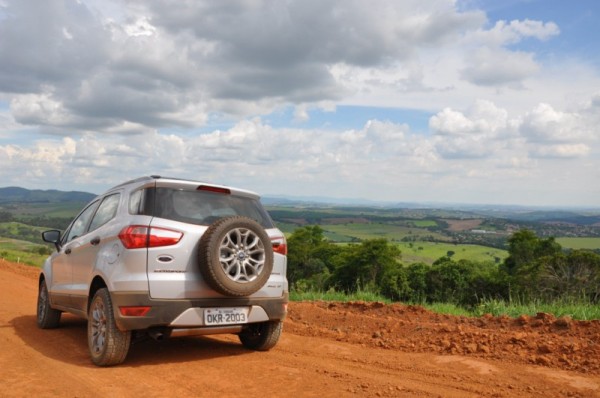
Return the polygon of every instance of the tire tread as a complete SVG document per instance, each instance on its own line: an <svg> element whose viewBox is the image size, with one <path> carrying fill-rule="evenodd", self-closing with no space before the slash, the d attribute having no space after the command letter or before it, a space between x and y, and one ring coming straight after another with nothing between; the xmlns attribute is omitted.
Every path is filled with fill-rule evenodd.
<svg viewBox="0 0 600 398"><path fill-rule="evenodd" d="M44 329L53 329L58 327L59 325L62 312L51 307L50 304L50 298L49 293L47 287L46 281L42 280L39 288L38 295L37 318L37 323L39 328ZM39 306L40 305L39 301L42 293L42 289L45 291L46 299L44 312L40 313Z"/></svg>
<svg viewBox="0 0 600 398"><path fill-rule="evenodd" d="M267 351L273 348L277 343L281 335L283 328L283 322L279 321L271 321L250 326L246 331L242 332L239 336L240 340L245 347L253 350L262 351Z"/></svg>
<svg viewBox="0 0 600 398"><path fill-rule="evenodd" d="M91 322L92 316L90 312L88 315L88 344L92 361L96 366L110 366L120 364L126 359L131 341L131 331L122 332L118 329L115 322L112 302L110 296L107 288L101 288L95 294L90 306L90 311L97 298L103 301L106 309L107 325L106 347L100 355L95 355L92 349L91 334Z"/></svg>
<svg viewBox="0 0 600 398"><path fill-rule="evenodd" d="M270 239L262 227L255 221L247 217L241 216L232 216L219 219L209 226L200 240L198 257L200 270L201 274L207 283L216 291L226 296L237 297L249 296L262 288L269 278L273 267L273 254ZM233 228L240 227L251 229L262 239L265 250L265 261L264 268L259 278L251 283L246 283L242 284L227 280L225 275L220 270L219 248L220 240L226 232Z"/></svg>

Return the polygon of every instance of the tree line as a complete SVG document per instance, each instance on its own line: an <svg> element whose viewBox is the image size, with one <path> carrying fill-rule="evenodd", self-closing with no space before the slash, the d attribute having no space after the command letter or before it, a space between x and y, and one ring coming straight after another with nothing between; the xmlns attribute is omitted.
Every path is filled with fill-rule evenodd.
<svg viewBox="0 0 600 398"><path fill-rule="evenodd" d="M453 259L451 255L441 257L431 265L420 263L403 264L400 248L385 239L369 239L357 244L340 245L329 242L324 235L324 230L318 226L306 226L296 230L288 239L288 279L293 290L302 291L326 291L332 289L349 293L366 290L378 293L394 301L421 303L446 302L464 306L473 306L486 299L510 300L516 298L525 301L539 299L546 301L561 299L572 299L596 303L600 302L600 255L586 250L565 250L552 238L539 238L532 230L524 229L515 232L508 240L508 257L498 264Z"/></svg>
<svg viewBox="0 0 600 398"><path fill-rule="evenodd" d="M30 216L22 216L16 217L11 213L7 211L0 211L0 223L11 222L18 222L26 224L32 226L44 227L48 228L64 230L69 224L73 217L53 217L44 215Z"/></svg>

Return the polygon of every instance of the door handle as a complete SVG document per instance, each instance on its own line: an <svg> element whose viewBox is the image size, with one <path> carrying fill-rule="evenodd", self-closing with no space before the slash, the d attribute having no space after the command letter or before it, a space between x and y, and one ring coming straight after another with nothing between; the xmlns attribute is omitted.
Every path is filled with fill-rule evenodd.
<svg viewBox="0 0 600 398"><path fill-rule="evenodd" d="M99 244L101 240L100 237L96 236L98 237L94 237L90 242L91 245L95 245L94 246Z"/></svg>

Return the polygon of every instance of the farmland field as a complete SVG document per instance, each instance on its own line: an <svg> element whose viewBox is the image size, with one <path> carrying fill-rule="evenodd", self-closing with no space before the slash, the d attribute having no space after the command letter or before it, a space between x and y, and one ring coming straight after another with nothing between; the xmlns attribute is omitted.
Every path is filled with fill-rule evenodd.
<svg viewBox="0 0 600 398"><path fill-rule="evenodd" d="M600 237L562 237L560 238L556 238L556 240L563 248L574 249L584 249L595 250L600 249Z"/></svg>
<svg viewBox="0 0 600 398"><path fill-rule="evenodd" d="M70 218L75 216L85 205L85 203L71 202L67 202L63 203L51 203L27 204L16 206L6 206L5 209L10 211L17 217L22 218L26 218L39 216L52 217L65 217Z"/></svg>
<svg viewBox="0 0 600 398"><path fill-rule="evenodd" d="M18 222L5 222L0 224L0 237L11 238L15 239L24 240L35 243L42 243L41 236L41 232L48 229L43 227L36 227L25 224Z"/></svg>
<svg viewBox="0 0 600 398"><path fill-rule="evenodd" d="M319 225L323 230L325 238L335 243L346 244L371 239L383 238L398 245L402 253L402 263L407 264L418 262L431 264L441 257L447 256L449 252L454 260L467 260L481 262L499 263L507 257L507 251L482 245L472 244L455 244L450 241L450 237L439 232L427 230L428 227L435 227L439 224L432 220L411 220L407 223L412 226L401 225L393 223L382 223L378 222L364 223L323 224ZM289 223L278 222L277 225L289 236L299 226Z"/></svg>
<svg viewBox="0 0 600 398"><path fill-rule="evenodd" d="M416 240L423 240L429 238L441 241L447 241L448 237L437 232L433 232L422 228L413 228L399 225L384 223L347 223L349 224L329 225L320 225L326 233L332 233L337 235L341 238L335 241L352 241L379 238L384 238L390 241L400 241L406 237L410 237Z"/></svg>
<svg viewBox="0 0 600 398"><path fill-rule="evenodd" d="M420 228L435 227L439 224L433 220L416 220L412 222L415 226Z"/></svg>
<svg viewBox="0 0 600 398"><path fill-rule="evenodd" d="M402 242L397 244L402 253L402 262L405 264L420 262L431 264L441 257L448 255L449 252L453 253L451 258L455 260L466 260L480 262L488 262L497 263L502 261L508 256L508 252L504 250L482 246L469 244L457 244L433 242Z"/></svg>

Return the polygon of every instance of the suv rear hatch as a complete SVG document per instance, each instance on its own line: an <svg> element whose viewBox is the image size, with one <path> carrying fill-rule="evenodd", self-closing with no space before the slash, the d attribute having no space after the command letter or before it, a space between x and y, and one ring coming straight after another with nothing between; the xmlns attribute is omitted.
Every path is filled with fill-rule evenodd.
<svg viewBox="0 0 600 398"><path fill-rule="evenodd" d="M220 218L239 215L253 219L261 225L272 240L273 250L273 269L269 279L252 297L281 297L287 289L286 271L285 240L281 231L275 228L269 216L260 203L257 195L247 191L212 185L200 185L191 182L161 179L156 181L155 188L145 188L142 194L143 213L153 215L147 232L150 246L147 250L147 274L149 283L150 297L158 299L181 299L220 298L225 297L216 291L203 279L199 269L198 252L199 242L209 225Z"/></svg>

